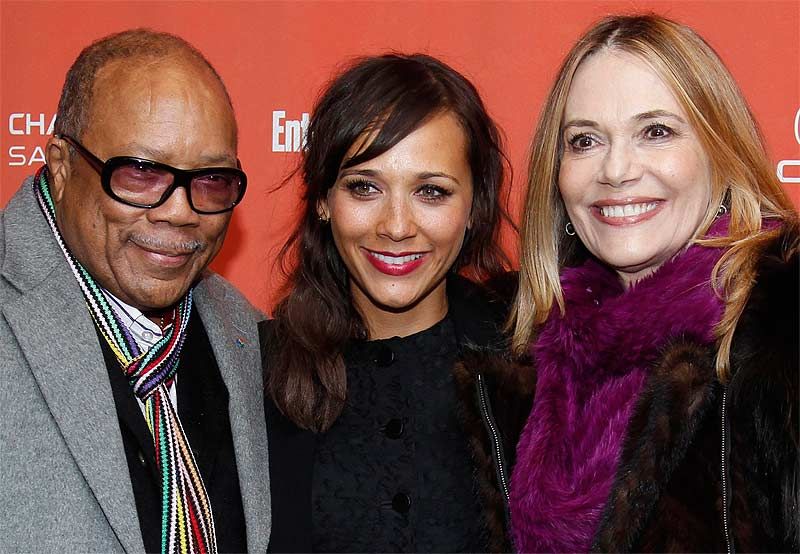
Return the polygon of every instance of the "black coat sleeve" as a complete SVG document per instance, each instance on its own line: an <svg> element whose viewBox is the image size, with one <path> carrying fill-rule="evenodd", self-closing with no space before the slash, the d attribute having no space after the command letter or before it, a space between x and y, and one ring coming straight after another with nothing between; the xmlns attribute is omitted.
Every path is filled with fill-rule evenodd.
<svg viewBox="0 0 800 554"><path fill-rule="evenodd" d="M790 224L782 237L764 253L748 303L739 321L733 341L731 355L732 380L730 386L732 428L745 430L738 447L749 451L750 467L754 477L751 483L766 481L766 491L747 490L755 496L750 499L751 504L761 507L754 516L762 527L770 531L772 544L783 551L800 551L800 444L799 438L800 417L798 413L800 394L800 296L800 277L798 257L798 236L795 226Z"/></svg>

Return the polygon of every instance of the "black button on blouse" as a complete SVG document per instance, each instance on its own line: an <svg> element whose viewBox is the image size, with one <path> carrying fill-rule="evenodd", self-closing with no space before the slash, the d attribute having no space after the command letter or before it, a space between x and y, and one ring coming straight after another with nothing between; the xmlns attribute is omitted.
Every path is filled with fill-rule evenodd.
<svg viewBox="0 0 800 554"><path fill-rule="evenodd" d="M408 337L374 341L355 341L346 352L348 387L347 405L331 430L317 437L313 481L313 549L317 552L454 552L485 551L484 531L467 439L457 416L457 404L451 370L457 358L457 346L453 324L447 318L429 329Z"/></svg>
<svg viewBox="0 0 800 554"><path fill-rule="evenodd" d="M394 360L394 353L388 345L380 344L375 346L375 351L374 362L376 366L381 367L386 367L392 364Z"/></svg>
<svg viewBox="0 0 800 554"><path fill-rule="evenodd" d="M404 514L408 512L411 505L411 500L409 496L404 493L397 493L392 500L392 508L396 511L400 513Z"/></svg>
<svg viewBox="0 0 800 554"><path fill-rule="evenodd" d="M384 428L384 432L386 436L392 439L399 439L403 435L404 429L404 424L402 420L397 418L391 418L387 423Z"/></svg>

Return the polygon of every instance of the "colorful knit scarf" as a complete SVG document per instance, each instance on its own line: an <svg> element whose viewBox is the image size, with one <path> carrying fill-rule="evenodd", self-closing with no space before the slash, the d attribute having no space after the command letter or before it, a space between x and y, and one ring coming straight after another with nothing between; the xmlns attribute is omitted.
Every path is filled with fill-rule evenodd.
<svg viewBox="0 0 800 554"><path fill-rule="evenodd" d="M154 440L157 467L161 474L162 506L162 554L212 554L217 552L213 515L207 493L189 444L175 409L170 401L168 388L175 378L192 308L192 294L191 289L174 310L174 320L165 330L163 337L146 352L141 352L127 328L121 324L101 289L89 273L69 251L56 225L55 206L50 193L48 179L49 174L46 166L37 172L33 184L34 192L44 215L81 288L89 311L96 326L119 362L135 394L144 403L145 419Z"/></svg>

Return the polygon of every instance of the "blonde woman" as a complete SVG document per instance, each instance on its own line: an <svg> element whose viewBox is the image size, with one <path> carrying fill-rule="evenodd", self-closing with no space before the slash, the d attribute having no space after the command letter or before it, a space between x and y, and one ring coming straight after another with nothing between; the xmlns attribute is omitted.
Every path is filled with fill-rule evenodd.
<svg viewBox="0 0 800 554"><path fill-rule="evenodd" d="M519 552L639 551L798 551L798 229L795 212L777 181L751 113L733 79L711 47L686 26L655 16L605 18L581 37L566 58L548 98L535 135L523 224L520 284L512 322L516 352L531 354L536 370L536 389L532 409L519 439L510 485L511 538ZM497 418L506 407L494 405Z"/></svg>

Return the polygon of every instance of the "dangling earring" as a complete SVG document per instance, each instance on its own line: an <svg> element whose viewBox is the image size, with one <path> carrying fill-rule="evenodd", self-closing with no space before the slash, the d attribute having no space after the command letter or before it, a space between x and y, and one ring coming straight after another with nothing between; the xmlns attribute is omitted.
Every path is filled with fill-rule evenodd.
<svg viewBox="0 0 800 554"><path fill-rule="evenodd" d="M568 221L565 226L565 231L568 236L575 236L576 232L573 225L570 220Z"/></svg>
<svg viewBox="0 0 800 554"><path fill-rule="evenodd" d="M721 204L717 211L715 218L718 218L727 213L728 211L727 207L723 204Z"/></svg>

